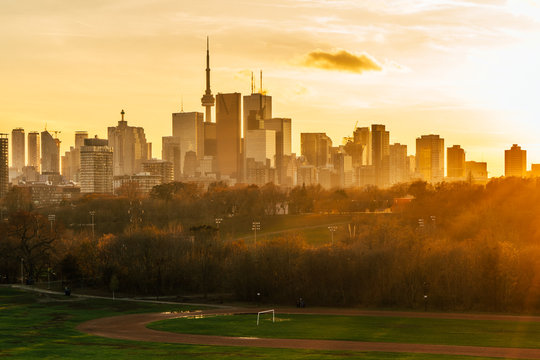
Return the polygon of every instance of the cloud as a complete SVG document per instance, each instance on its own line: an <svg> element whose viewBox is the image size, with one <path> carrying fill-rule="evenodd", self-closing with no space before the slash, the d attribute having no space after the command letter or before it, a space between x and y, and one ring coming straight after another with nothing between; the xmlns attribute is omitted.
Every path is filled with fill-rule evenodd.
<svg viewBox="0 0 540 360"><path fill-rule="evenodd" d="M350 72L355 73L362 73L365 71L382 71L382 66L373 58L366 54L362 54L358 55L342 50L333 53L317 50L318 51L313 51L306 55L302 63L305 66L318 68L328 70L333 70Z"/></svg>

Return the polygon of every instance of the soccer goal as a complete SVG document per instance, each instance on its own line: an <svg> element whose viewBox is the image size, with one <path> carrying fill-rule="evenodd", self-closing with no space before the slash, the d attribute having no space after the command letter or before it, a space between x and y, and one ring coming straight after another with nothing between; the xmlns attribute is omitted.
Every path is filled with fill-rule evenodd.
<svg viewBox="0 0 540 360"><path fill-rule="evenodd" d="M260 315L266 313L272 313L272 320L274 324L275 322L275 313L274 309L270 309L272 310L267 310L258 312L257 319L257 326L259 325Z"/></svg>

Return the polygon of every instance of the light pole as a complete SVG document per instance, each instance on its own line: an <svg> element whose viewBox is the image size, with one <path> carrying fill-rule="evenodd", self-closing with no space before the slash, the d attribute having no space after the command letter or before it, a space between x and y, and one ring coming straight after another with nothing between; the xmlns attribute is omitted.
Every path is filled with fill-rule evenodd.
<svg viewBox="0 0 540 360"><path fill-rule="evenodd" d="M21 258L21 285L24 285L24 258Z"/></svg>
<svg viewBox="0 0 540 360"><path fill-rule="evenodd" d="M95 225L94 221L95 211L91 210L89 213L91 217L92 234L92 239L94 242L95 238Z"/></svg>
<svg viewBox="0 0 540 360"><path fill-rule="evenodd" d="M337 226L333 225L329 226L328 227L329 231L330 231L331 235L332 247L334 244L334 233L337 229Z"/></svg>
<svg viewBox="0 0 540 360"><path fill-rule="evenodd" d="M254 231L254 236L255 246L257 243L257 231L261 229L260 222L256 221L253 221L252 224L252 231Z"/></svg>
<svg viewBox="0 0 540 360"><path fill-rule="evenodd" d="M220 223L224 220L221 218L215 218L215 222L218 230L219 232Z"/></svg>
<svg viewBox="0 0 540 360"><path fill-rule="evenodd" d="M50 223L50 230L52 234L53 231L53 224L55 220L55 215L53 214L49 214L48 217L48 219Z"/></svg>

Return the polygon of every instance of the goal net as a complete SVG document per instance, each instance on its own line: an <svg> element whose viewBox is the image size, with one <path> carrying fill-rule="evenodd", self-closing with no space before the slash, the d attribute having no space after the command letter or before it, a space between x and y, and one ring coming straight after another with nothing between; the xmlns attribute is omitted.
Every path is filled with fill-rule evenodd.
<svg viewBox="0 0 540 360"><path fill-rule="evenodd" d="M258 312L257 317L257 326L259 325L260 317L261 314L270 313L272 313L272 322L275 323L275 313L274 309L270 309L272 310L266 310Z"/></svg>

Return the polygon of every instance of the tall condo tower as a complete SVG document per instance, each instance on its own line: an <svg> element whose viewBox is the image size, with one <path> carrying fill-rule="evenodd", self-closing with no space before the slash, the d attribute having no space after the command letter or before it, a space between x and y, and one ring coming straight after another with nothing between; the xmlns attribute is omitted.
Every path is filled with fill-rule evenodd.
<svg viewBox="0 0 540 360"><path fill-rule="evenodd" d="M22 171L22 169L25 165L25 134L24 129L20 128L12 129L12 166L18 170L16 171Z"/></svg>
<svg viewBox="0 0 540 360"><path fill-rule="evenodd" d="M40 172L40 136L38 132L33 131L28 133L28 161L27 166L33 166L37 172Z"/></svg>
<svg viewBox="0 0 540 360"><path fill-rule="evenodd" d="M8 155L8 134L0 134L0 198L2 198L7 194L9 186L9 178Z"/></svg>
<svg viewBox="0 0 540 360"><path fill-rule="evenodd" d="M207 36L207 43L206 66L206 90L204 94L201 99L202 106L206 108L206 113L205 122L211 123L211 109L213 105L214 107L215 101L214 97L212 94L210 87L210 76L209 53L209 40Z"/></svg>

